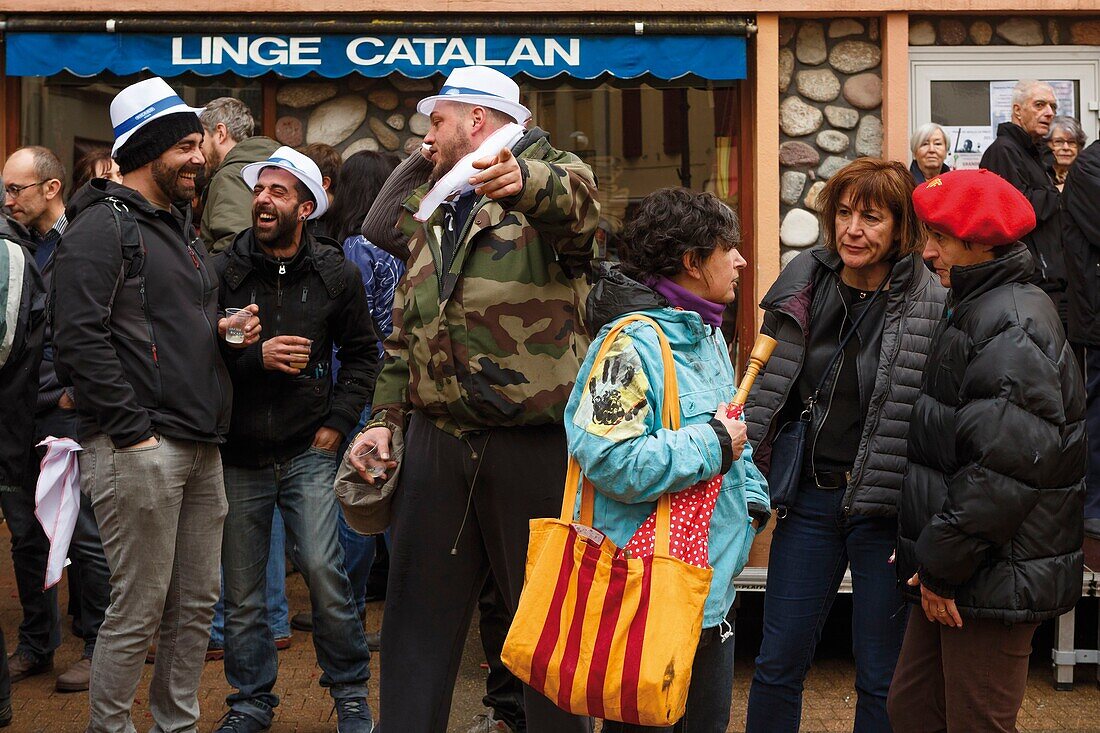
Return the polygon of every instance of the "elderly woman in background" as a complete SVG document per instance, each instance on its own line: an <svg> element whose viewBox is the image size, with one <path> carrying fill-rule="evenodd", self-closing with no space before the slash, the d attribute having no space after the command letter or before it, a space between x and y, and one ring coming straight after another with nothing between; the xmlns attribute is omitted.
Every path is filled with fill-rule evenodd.
<svg viewBox="0 0 1100 733"><path fill-rule="evenodd" d="M1062 190L1070 167L1076 160L1080 151L1085 145L1087 139L1080 124L1075 118L1067 116L1055 116L1051 122L1047 139L1048 144L1054 156L1054 161L1052 169L1052 178L1059 191Z"/></svg>
<svg viewBox="0 0 1100 733"><path fill-rule="evenodd" d="M920 387L928 345L943 310L945 292L920 259L925 233L912 208L913 178L900 162L858 158L831 178L817 198L825 244L803 252L788 264L763 300L763 331L779 342L751 392L746 407L747 432L761 470L771 477L772 502L779 510L771 547L764 607L764 630L748 700L747 733L793 733L799 729L803 686L821 632L846 570L851 567L853 594L853 649L856 661L855 733L890 733L885 703L906 624L903 599L890 560L897 538L897 504L907 463L906 444L910 412ZM777 430L804 414L808 424L804 456L776 449ZM798 482L797 496L780 497L779 477L786 473Z"/></svg>
<svg viewBox="0 0 1100 733"><path fill-rule="evenodd" d="M911 151L913 158L910 168L915 183L919 184L951 169L944 162L948 152L948 139L945 131L940 125L933 123L926 123L918 128L911 137Z"/></svg>

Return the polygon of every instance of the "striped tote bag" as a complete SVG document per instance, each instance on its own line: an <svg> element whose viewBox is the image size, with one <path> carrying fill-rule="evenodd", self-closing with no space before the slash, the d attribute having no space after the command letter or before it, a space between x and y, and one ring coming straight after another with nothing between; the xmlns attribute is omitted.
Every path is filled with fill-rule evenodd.
<svg viewBox="0 0 1100 733"><path fill-rule="evenodd" d="M503 663L519 678L569 713L648 726L669 726L683 717L712 569L688 564L670 554L670 499L668 493L658 501L656 516L654 555L640 558L619 557L619 549L593 525L594 488L571 455L560 518L532 519L524 588L502 652ZM593 372L606 354L618 331L630 322L641 321L653 326L660 338L664 376L663 424L670 429L679 429L680 413L675 370L670 345L656 322L639 314L622 319L607 335L593 363ZM578 490L581 494L579 521L573 522Z"/></svg>

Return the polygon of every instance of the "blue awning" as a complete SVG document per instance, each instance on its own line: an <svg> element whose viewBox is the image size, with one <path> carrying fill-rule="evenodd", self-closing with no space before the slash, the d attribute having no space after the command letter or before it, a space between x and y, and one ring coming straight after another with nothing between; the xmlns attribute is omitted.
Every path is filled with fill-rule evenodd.
<svg viewBox="0 0 1100 733"><path fill-rule="evenodd" d="M64 71L87 77L106 71L123 76L147 70L165 77L191 72L206 76L230 73L251 77L271 72L287 77L299 77L313 72L332 79L355 73L377 78L396 72L412 78L422 78L460 66L476 64L493 66L510 75L523 74L543 80L562 75L589 80L606 74L625 79L647 74L669 80L688 75L714 80L742 79L746 77L746 38L732 35L602 36L514 36L442 37L327 35L183 35L124 33L58 33L12 32L5 35L7 74L13 76L48 76Z"/></svg>

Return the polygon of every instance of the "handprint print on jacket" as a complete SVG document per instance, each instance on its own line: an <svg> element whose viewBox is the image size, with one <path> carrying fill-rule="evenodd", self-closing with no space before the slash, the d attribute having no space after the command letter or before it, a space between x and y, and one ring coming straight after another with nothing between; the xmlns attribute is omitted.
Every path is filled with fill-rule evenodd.
<svg viewBox="0 0 1100 733"><path fill-rule="evenodd" d="M613 345L599 371L588 383L585 396L574 418L574 422L591 433L615 440L619 440L640 435L646 430L646 420L650 407L646 396L649 384L630 336L622 334Z"/></svg>

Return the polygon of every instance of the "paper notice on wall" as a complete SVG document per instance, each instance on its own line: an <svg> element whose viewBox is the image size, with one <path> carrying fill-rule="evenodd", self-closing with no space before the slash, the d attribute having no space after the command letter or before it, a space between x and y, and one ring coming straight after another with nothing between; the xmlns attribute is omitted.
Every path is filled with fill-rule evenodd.
<svg viewBox="0 0 1100 733"><path fill-rule="evenodd" d="M972 170L978 168L983 153L995 138L995 126L943 126L948 138L948 151L945 163L954 170Z"/></svg>
<svg viewBox="0 0 1100 733"><path fill-rule="evenodd" d="M990 117L991 125L995 126L1003 122L1011 121L1012 105L1012 94L1017 82L1013 81L990 81ZM1057 114L1076 118L1075 95L1074 80L1056 80L1046 82L1053 88L1058 105Z"/></svg>

